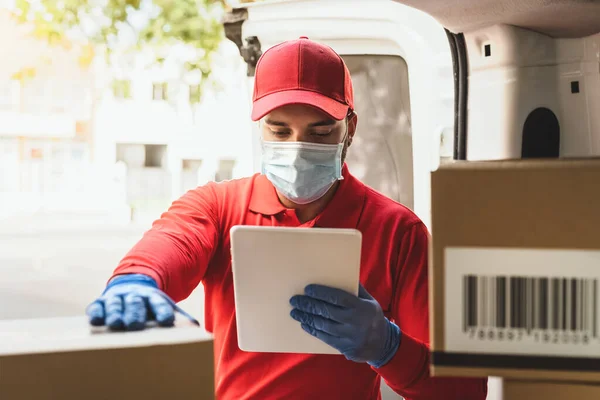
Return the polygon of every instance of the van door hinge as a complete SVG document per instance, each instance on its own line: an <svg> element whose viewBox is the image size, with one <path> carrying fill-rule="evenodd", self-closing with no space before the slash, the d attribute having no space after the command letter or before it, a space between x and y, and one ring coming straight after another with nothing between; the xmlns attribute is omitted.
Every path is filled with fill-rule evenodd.
<svg viewBox="0 0 600 400"><path fill-rule="evenodd" d="M247 20L248 16L247 10L243 8L238 8L226 13L223 22L225 37L235 43L242 57L247 64L247 76L254 76L255 70L258 60L262 54L260 42L256 36L247 37L243 42L242 37L242 24Z"/></svg>
<svg viewBox="0 0 600 400"><path fill-rule="evenodd" d="M261 44L259 40L256 36L251 36L245 39L246 44L240 49L240 53L245 61L248 65L247 76L254 76L255 72L255 69L259 59L262 54L261 48Z"/></svg>

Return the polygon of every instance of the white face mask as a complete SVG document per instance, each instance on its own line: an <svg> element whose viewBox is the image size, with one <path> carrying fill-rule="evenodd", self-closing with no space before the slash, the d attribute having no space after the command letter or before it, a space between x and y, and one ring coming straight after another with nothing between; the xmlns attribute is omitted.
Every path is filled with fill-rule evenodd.
<svg viewBox="0 0 600 400"><path fill-rule="evenodd" d="M302 142L282 142L262 141L262 173L267 177L280 193L290 200L297 204L307 204L315 201L324 196L337 180L342 180L342 154L344 146L344 142L337 144L322 144Z"/></svg>

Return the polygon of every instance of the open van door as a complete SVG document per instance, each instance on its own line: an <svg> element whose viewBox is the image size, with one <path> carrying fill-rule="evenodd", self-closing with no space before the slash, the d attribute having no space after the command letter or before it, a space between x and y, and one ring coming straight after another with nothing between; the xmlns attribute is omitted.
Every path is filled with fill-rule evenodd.
<svg viewBox="0 0 600 400"><path fill-rule="evenodd" d="M249 97L252 93L254 67L263 51L281 42L305 36L330 46L345 59L353 80L356 109L359 122L356 136L348 154L347 162L352 173L368 185L414 210L428 226L430 219L430 201L429 172L436 167L442 157L452 159L454 127L454 94L453 61L447 36L443 27L427 14L401 4L389 1L349 2L344 1L293 0L252 3L228 13L225 23L227 37L236 43L248 65ZM255 172L260 171L260 146L258 124L254 124L253 163Z"/></svg>

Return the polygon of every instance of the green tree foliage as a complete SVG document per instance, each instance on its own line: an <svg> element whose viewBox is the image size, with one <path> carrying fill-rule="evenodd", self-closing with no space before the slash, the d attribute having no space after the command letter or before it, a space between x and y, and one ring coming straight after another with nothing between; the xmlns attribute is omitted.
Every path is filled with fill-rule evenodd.
<svg viewBox="0 0 600 400"><path fill-rule="evenodd" d="M139 48L149 46L159 49L163 49L178 43L182 43L196 50L196 57L185 65L186 69L200 71L203 78L207 78L211 71L211 55L215 52L223 38L222 26L219 18L220 12L226 5L224 1L214 0L16 0L15 14L21 22L33 22L35 35L48 41L52 44L68 43L67 35L72 34L84 38L94 45L100 45L109 52L122 45L123 33L132 39L132 46Z"/></svg>

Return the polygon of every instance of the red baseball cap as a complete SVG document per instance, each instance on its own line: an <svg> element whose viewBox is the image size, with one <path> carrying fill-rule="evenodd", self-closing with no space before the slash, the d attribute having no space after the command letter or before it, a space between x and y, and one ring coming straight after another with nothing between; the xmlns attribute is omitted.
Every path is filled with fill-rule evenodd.
<svg viewBox="0 0 600 400"><path fill-rule="evenodd" d="M267 50L261 57L256 65L253 98L252 120L257 121L275 109L290 104L304 104L318 108L336 120L341 120L345 118L350 110L354 110L353 88L350 74L342 58L328 46L312 41L302 36L299 40L286 41Z"/></svg>

